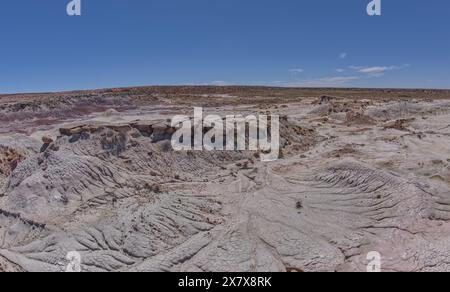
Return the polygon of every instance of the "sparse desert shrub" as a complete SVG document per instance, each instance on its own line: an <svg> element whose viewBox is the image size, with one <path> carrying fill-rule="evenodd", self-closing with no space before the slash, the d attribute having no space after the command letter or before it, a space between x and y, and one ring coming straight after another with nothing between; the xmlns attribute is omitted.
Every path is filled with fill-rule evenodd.
<svg viewBox="0 0 450 292"><path fill-rule="evenodd" d="M126 150L127 138L126 134L121 132L117 132L110 130L108 130L106 134L102 135L101 143L102 149L106 150L107 151L116 156L118 156L123 152Z"/></svg>
<svg viewBox="0 0 450 292"><path fill-rule="evenodd" d="M161 148L162 152L166 153L171 151L172 150L172 146L170 141L164 141L163 143L162 141Z"/></svg>
<svg viewBox="0 0 450 292"><path fill-rule="evenodd" d="M17 166L25 157L19 153L15 150L8 147L0 146L0 174L4 175L5 176L9 176L14 170Z"/></svg>
<svg viewBox="0 0 450 292"><path fill-rule="evenodd" d="M162 188L160 184L156 183L152 184L146 183L144 186L147 190L153 193L157 193L157 194L162 192Z"/></svg>

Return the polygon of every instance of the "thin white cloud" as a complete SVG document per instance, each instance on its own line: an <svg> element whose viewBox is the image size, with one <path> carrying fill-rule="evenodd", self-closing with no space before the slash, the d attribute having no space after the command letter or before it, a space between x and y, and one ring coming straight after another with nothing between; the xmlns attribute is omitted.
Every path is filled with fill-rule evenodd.
<svg viewBox="0 0 450 292"><path fill-rule="evenodd" d="M191 82L179 83L179 85L196 86L229 86L236 85L236 84L224 81L213 81L211 82Z"/></svg>
<svg viewBox="0 0 450 292"><path fill-rule="evenodd" d="M387 71L391 71L396 69L396 67L394 66L388 66L390 67L382 66L377 66L373 67L368 67L359 69L360 74L361 73L370 74L377 74L384 73Z"/></svg>
<svg viewBox="0 0 450 292"><path fill-rule="evenodd" d="M341 54L340 52L339 58L342 59L346 59L348 56L348 54L344 52L342 52Z"/></svg>
<svg viewBox="0 0 450 292"><path fill-rule="evenodd" d="M400 70L409 67L408 63L403 65L399 66L394 65L388 66L371 66L373 67L367 66L350 66L349 68L363 74L366 74L370 76L374 76L376 77L381 76L387 72L389 71Z"/></svg>
<svg viewBox="0 0 450 292"><path fill-rule="evenodd" d="M336 72L341 73L345 72L347 70L343 69L339 68L340 69L336 69Z"/></svg>
<svg viewBox="0 0 450 292"><path fill-rule="evenodd" d="M299 74L304 72L304 69L297 68L295 69L290 69L289 72L293 74Z"/></svg>
<svg viewBox="0 0 450 292"><path fill-rule="evenodd" d="M224 81L214 81L210 83L211 85L216 86L227 86L231 85L231 83Z"/></svg>
<svg viewBox="0 0 450 292"><path fill-rule="evenodd" d="M329 77L313 79L309 79L294 81L282 81L274 82L273 84L278 86L287 87L338 87L343 86L353 81L360 79L360 77L356 76L336 76L332 77Z"/></svg>

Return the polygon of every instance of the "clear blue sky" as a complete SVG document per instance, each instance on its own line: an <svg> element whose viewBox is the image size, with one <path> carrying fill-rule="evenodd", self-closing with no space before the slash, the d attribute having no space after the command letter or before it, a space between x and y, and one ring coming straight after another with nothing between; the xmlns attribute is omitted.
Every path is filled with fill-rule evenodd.
<svg viewBox="0 0 450 292"><path fill-rule="evenodd" d="M411 87L450 88L450 0L382 0L382 17L368 17L365 9L370 0L82 0L82 17L70 17L66 15L66 6L69 0L13 0L0 2L0 93L51 91L161 84L245 84L295 86Z"/></svg>

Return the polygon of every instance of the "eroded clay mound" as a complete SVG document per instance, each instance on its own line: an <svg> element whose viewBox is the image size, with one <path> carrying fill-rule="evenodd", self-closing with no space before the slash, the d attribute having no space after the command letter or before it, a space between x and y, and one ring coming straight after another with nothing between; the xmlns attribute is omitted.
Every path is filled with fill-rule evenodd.
<svg viewBox="0 0 450 292"><path fill-rule="evenodd" d="M326 95L316 98L300 98L296 95L280 100L280 95L257 90L258 96L218 95L204 97L183 91L199 103L212 105L210 111L249 114L268 111L280 115L280 160L262 163L258 151L173 151L170 142L174 130L167 121L175 114L190 114L171 104L174 100L187 102L185 96L170 96L164 91L149 94L128 92L123 100L114 94L74 95L66 100L59 98L8 104L0 108L8 120L1 130L8 135L0 136L0 271L65 271L69 263L68 254L75 251L81 255L81 270L86 271L367 271L367 253L375 251L382 255L382 269L388 271L449 271L450 253L450 145L450 107L447 101L413 100L364 100ZM99 114L78 111L84 104L102 107ZM16 133L16 127L27 127L31 136ZM42 126L42 117L47 114L53 121ZM160 101L158 113L148 102ZM234 107L216 108L227 101ZM72 110L74 115L63 116Z"/></svg>

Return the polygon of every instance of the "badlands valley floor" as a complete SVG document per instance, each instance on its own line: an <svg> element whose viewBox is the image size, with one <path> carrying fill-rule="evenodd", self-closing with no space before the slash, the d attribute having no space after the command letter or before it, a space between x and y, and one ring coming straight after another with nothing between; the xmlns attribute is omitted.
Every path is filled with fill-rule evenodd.
<svg viewBox="0 0 450 292"><path fill-rule="evenodd" d="M383 271L450 271L450 91L420 90L288 89L249 87L147 87L78 92L0 96L0 271L65 271L68 264L67 253L75 251L81 255L82 271L366 271L368 253L375 250L381 254ZM276 162L262 162L254 152L174 152L170 145L171 128L167 122L176 114L193 115L193 106L202 106L206 113L233 114L278 114L281 118L281 158Z"/></svg>

